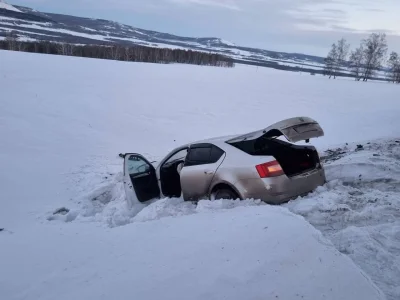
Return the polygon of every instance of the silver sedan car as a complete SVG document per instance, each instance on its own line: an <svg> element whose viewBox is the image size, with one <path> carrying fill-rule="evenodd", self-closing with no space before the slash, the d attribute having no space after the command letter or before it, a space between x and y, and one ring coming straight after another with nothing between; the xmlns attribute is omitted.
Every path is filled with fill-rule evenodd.
<svg viewBox="0 0 400 300"><path fill-rule="evenodd" d="M306 145L295 145L296 142L304 141L308 143L309 139L323 136L324 132L316 121L307 117L296 117L281 121L261 130L242 135L214 138L183 145L173 150L162 160L154 165L141 155L136 153L119 154L124 158L124 181L126 196L129 204L133 205L136 201L144 202L163 197L182 197L187 201L197 201L203 199L260 199L270 204L280 204L312 191L326 182L325 173L318 154L314 146Z"/></svg>

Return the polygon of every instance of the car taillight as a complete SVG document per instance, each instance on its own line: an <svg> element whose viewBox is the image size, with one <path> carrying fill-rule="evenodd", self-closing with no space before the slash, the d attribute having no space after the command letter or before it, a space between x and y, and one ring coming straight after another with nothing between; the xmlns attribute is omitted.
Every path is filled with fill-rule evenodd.
<svg viewBox="0 0 400 300"><path fill-rule="evenodd" d="M271 162L270 162L258 165L256 167L258 173L261 178L274 177L279 176L284 174L284 173L278 161L273 161Z"/></svg>

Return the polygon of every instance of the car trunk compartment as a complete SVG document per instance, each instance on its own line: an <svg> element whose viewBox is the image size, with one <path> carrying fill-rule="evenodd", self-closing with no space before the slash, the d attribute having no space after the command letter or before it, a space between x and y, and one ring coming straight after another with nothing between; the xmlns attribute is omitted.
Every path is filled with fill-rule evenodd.
<svg viewBox="0 0 400 300"><path fill-rule="evenodd" d="M319 157L317 151L311 146L300 146L288 144L282 144L277 141L270 140L272 141L269 144L269 155L274 156L281 166L286 175L289 177L295 176L309 171L315 169L319 164Z"/></svg>
<svg viewBox="0 0 400 300"><path fill-rule="evenodd" d="M229 144L253 156L273 156L280 164L285 174L289 177L291 177L302 174L320 167L320 161L318 153L313 146L301 146L292 144L276 139L264 137L252 140L235 142Z"/></svg>

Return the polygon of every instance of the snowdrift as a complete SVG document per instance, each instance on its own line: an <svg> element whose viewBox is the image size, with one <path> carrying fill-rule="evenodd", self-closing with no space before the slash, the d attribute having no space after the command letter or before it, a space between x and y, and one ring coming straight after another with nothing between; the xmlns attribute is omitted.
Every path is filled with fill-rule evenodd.
<svg viewBox="0 0 400 300"><path fill-rule="evenodd" d="M400 138L391 140L380 140L363 144L361 148L354 144L340 147L326 153L325 166L327 173L328 184L307 197L289 203L285 206L295 213L302 215L314 226L330 239L339 251L347 255L369 275L386 294L389 299L400 299L400 237L400 204L399 200L400 190Z"/></svg>
<svg viewBox="0 0 400 300"><path fill-rule="evenodd" d="M68 226L45 225L28 228L2 237L2 255L0 259L2 270L0 277L2 296L6 299L78 300L93 299L197 299L337 299L349 300L358 299L385 299L382 294L364 273L360 271L349 258L341 254L307 222L283 208L264 206L260 207L245 207L215 212L205 212L189 216L169 217L149 222L140 222L116 228L111 231L87 224L72 223Z"/></svg>

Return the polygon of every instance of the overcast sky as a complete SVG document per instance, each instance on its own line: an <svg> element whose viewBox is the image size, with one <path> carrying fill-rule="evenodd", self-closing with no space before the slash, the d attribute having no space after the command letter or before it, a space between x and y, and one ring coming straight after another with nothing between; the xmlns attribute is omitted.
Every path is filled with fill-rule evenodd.
<svg viewBox="0 0 400 300"><path fill-rule="evenodd" d="M288 52L298 52L325 56L331 44L342 36L348 39L354 47L371 32L386 32L388 36L389 50L400 51L400 0L8 0L10 4L24 5L41 11L107 19L142 28L160 31L179 35L201 37L219 37L241 45Z"/></svg>

